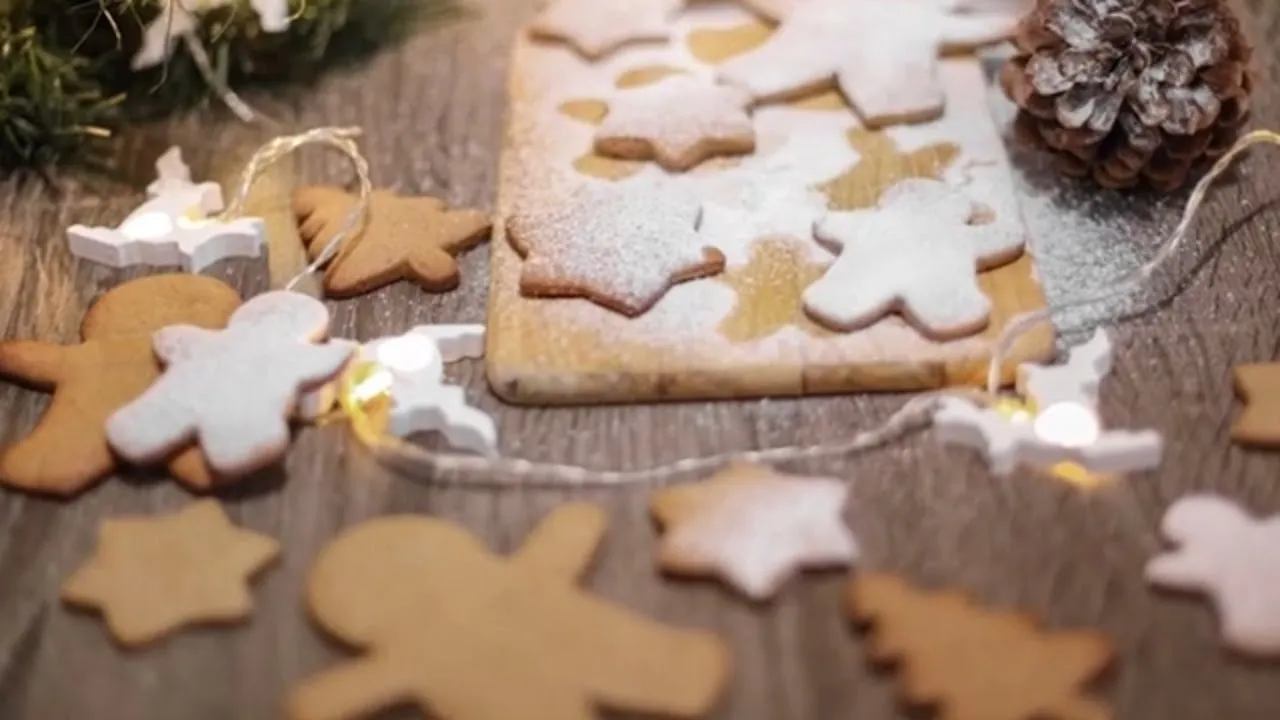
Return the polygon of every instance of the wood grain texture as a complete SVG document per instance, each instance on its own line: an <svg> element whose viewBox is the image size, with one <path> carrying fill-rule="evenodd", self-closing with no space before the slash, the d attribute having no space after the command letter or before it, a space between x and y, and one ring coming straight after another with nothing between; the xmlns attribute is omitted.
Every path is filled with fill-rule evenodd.
<svg viewBox="0 0 1280 720"><path fill-rule="evenodd" d="M520 203L558 208L593 175L617 180L614 168L635 172L639 166L596 157L585 169L580 154L591 147L592 128L608 111L590 91L656 82L689 57L710 58L701 72L765 40L751 14L728 3L709 3L686 12L677 29L669 58L644 49L616 54L603 63L586 63L554 46L522 35L516 39L511 66L509 124L499 180L492 263L486 372L496 395L513 404L556 405L809 395L866 390L918 390L985 383L992 343L1015 316L1045 307L1031 256L980 275L980 285L992 304L985 331L943 342L927 339L894 313L858 332L817 332L802 308L802 295L834 257L811 241L779 237L795 251L771 252L745 238L711 235L705 239L730 257L724 274L675 284L653 307L634 319L581 299L530 298L521 293L523 259L510 242L503 222ZM939 75L947 96L947 117L938 123L873 133L862 129L849 108L765 108L757 111L757 150L753 159L723 158L714 170L703 165L686 175L704 194L725 183L732 168L776 154L799 153L786 143L802 134L831 140L832 149L817 159L806 153L803 167L835 211L873 208L884 192L903 179L919 177L973 184L970 195L989 205L994 221L1025 231L1014 194L1010 168L984 97L985 82L977 58L946 59ZM1017 341L1002 370L1010 383L1018 363L1051 358L1054 346L1053 328L1043 324ZM851 162L840 168L829 159L844 150ZM634 268L618 266L623 285ZM581 262L609 262L607 255ZM844 134L851 148L840 148Z"/></svg>
<svg viewBox="0 0 1280 720"><path fill-rule="evenodd" d="M1158 546L1155 530L1163 509L1184 492L1209 490L1227 493L1260 514L1280 512L1280 454L1244 450L1229 443L1233 364L1280 359L1279 170L1271 147L1252 154L1208 203L1188 246L1153 294L1121 308L1093 308L1059 322L1066 342L1085 340L1094 322L1115 320L1116 370L1103 387L1103 411L1112 424L1154 426L1166 435L1164 468L1086 493L1030 472L996 479L967 451L940 448L927 432L859 456L793 464L785 470L849 478L852 498L846 513L863 546L865 567L902 574L925 586L955 585L987 604L1034 611L1052 627L1098 627L1116 642L1120 663L1101 689L1123 720L1269 720L1280 714L1280 667L1236 661L1220 649L1214 618L1202 601L1150 592L1141 581L1141 567ZM288 688L344 656L308 621L302 601L306 570L328 538L361 520L393 513L426 513L460 522L502 553L512 551L549 510L573 498L601 503L610 516L610 529L588 585L597 592L665 622L707 628L725 637L735 654L735 677L715 720L910 718L894 702L894 678L867 667L861 640L841 616L842 575L815 576L792 586L770 607L753 608L711 584L670 583L652 573L654 537L646 487L565 490L457 488L428 473L393 472L375 464L339 426L303 432L289 456L286 478L267 476L225 496L233 521L282 540L282 562L256 589L254 618L243 628L183 634L151 651L123 656L94 618L66 611L56 602L57 586L90 552L100 518L173 509L190 498L172 484L138 476L112 480L70 505L0 493L0 717L8 719L275 720ZM484 0L480 19L421 37L358 71L289 97L251 96L255 106L302 127L356 124L368 130L363 145L380 184L491 208L504 112L506 55L515 28L533 12L534 0ZM547 410L503 407L488 392L479 363L464 363L451 371L477 405L497 414L505 455L607 468L636 468L719 451L846 439L897 409L904 396L886 395ZM124 181L104 184L64 174L58 194L36 185L0 185L0 335L70 341L91 298L133 274L91 267L68 257L61 232L72 221L117 221L141 196L154 159L173 142L183 144L196 174L210 174L228 147L250 151L270 134L212 112L129 133L119 148ZM1049 298L1062 300L1110 283L1148 254L1175 222L1180 200L1104 193L1057 178L1041 159L1019 153L1020 187ZM368 338L428 322L476 322L484 319L488 253L466 254L463 285L454 293L431 297L404 283L364 298L334 304L337 334ZM0 443L27 430L48 398L0 384ZM1274 89L1280 46L1258 45L1262 67L1256 126L1280 127L1280 98ZM317 150L298 156L298 175L307 183L347 183L350 170L338 155ZM210 270L250 294L268 288L267 263L239 261ZM1243 22L1256 41L1280 35L1280 4L1252 0Z"/></svg>

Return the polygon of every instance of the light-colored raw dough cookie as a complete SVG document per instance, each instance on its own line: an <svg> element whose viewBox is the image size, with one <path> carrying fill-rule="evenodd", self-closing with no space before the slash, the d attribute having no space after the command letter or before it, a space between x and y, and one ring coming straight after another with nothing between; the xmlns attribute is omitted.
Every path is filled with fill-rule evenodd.
<svg viewBox="0 0 1280 720"><path fill-rule="evenodd" d="M1232 499L1209 494L1184 496L1166 511L1161 527L1163 534L1176 547L1153 558L1146 567L1146 578L1151 584L1170 589L1205 594L1212 600L1221 618L1223 640L1228 647L1246 654L1263 657L1280 657L1280 516L1256 519Z"/></svg>
<svg viewBox="0 0 1280 720"><path fill-rule="evenodd" d="M222 477L239 477L275 463L287 450L290 438L288 420L298 407L301 395L335 377L346 365L355 347L347 343L313 344L328 333L329 314L322 302L298 293L279 291L262 294L245 303L232 316L226 330L214 331L183 325L166 327L154 335L154 350L167 368L161 378L136 400L117 411L107 420L107 438L116 453L138 464L152 463L194 439L204 451L211 468Z"/></svg>
<svg viewBox="0 0 1280 720"><path fill-rule="evenodd" d="M608 112L595 133L595 151L604 156L634 160L655 160L670 172L687 170L714 156L747 154L755 148L755 133L748 111L750 97L743 91L686 75L675 75L642 87L620 91L610 100Z"/></svg>
<svg viewBox="0 0 1280 720"><path fill-rule="evenodd" d="M685 0L551 0L551 4L538 15L530 26L530 33L537 38L567 43L589 59L597 59L609 54L626 45L642 42L659 42L670 38L674 15L684 6Z"/></svg>
<svg viewBox="0 0 1280 720"><path fill-rule="evenodd" d="M938 54L947 47L975 47L1005 39L1016 26L1016 13L959 13L934 0L803 0L788 11L776 32L759 48L732 59L719 68L719 79L747 90L759 101L790 99L809 94L830 86L834 81L868 127L936 119L943 112L944 92L939 79Z"/></svg>
<svg viewBox="0 0 1280 720"><path fill-rule="evenodd" d="M876 322L891 312L901 312L922 334L937 338L965 337L986 328L991 303L978 286L977 272L996 268L1018 259L1025 247L1025 228L1012 218L977 224L973 221L982 209L960 192L939 181L912 178L883 193L877 209L829 214L815 228L818 239L841 253L826 275L805 292L805 309L820 323L839 330L856 330Z"/></svg>
<svg viewBox="0 0 1280 720"><path fill-rule="evenodd" d="M733 465L702 482L663 490L653 496L650 509L665 529L658 555L658 565L670 574L718 577L753 600L765 600L775 595L784 583L801 569L829 569L845 566L857 560L858 546L842 517L848 489L844 482L829 478L783 476L764 466L742 463Z"/></svg>
<svg viewBox="0 0 1280 720"><path fill-rule="evenodd" d="M67 605L100 611L113 638L126 649L148 645L186 626L231 623L248 618L253 604L247 586L250 580L278 557L279 545L273 538L233 526L217 501L210 499L194 503L173 514L144 518L112 518L101 523L95 555L63 583L61 598Z"/></svg>
<svg viewBox="0 0 1280 720"><path fill-rule="evenodd" d="M506 228L513 247L524 257L519 288L524 295L539 297L585 297L602 306L627 315L639 315L654 305L674 283L715 274L724 268L724 254L706 244L696 231L701 211L697 199L680 186L649 178L637 178L608 185L588 185L556 208L520 207L508 219Z"/></svg>
<svg viewBox="0 0 1280 720"><path fill-rule="evenodd" d="M406 702L440 717L462 720L590 720L603 707L651 716L690 718L704 715L715 705L729 678L729 653L720 641L709 633L667 627L589 594L577 586L589 567L605 530L605 514L592 505L568 504L557 509L530 533L523 546L510 557L496 557L464 528L427 516L383 517L352 528L324 548L310 574L306 597L313 616L324 629L363 655L303 681L287 702L289 720L355 720Z"/></svg>
<svg viewBox="0 0 1280 720"><path fill-rule="evenodd" d="M195 273L226 258L258 258L265 244L265 223L259 218L240 218L224 222L212 216L224 209L221 187L215 183L194 183L178 148L171 148L156 162L157 178L147 189L149 199L137 208L116 228L73 225L67 231L70 252L75 256L116 268L140 265L178 267Z"/></svg>

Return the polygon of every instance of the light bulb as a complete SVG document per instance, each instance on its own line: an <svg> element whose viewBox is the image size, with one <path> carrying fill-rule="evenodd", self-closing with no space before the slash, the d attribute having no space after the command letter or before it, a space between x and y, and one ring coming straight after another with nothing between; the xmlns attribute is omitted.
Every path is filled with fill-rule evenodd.
<svg viewBox="0 0 1280 720"><path fill-rule="evenodd" d="M1037 414L1034 425L1035 433L1042 439L1061 447L1074 448L1088 447L1096 442L1101 432L1099 419L1093 409L1077 403L1065 402L1052 405Z"/></svg>
<svg viewBox="0 0 1280 720"><path fill-rule="evenodd" d="M439 353L434 341L421 335L411 333L406 335L386 340L378 346L377 361L392 372L409 374L425 370L437 361Z"/></svg>

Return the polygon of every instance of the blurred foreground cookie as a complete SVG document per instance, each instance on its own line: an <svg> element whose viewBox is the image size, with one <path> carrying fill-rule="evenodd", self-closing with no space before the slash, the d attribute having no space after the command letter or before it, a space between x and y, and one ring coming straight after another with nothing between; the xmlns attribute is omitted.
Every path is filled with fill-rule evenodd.
<svg viewBox="0 0 1280 720"><path fill-rule="evenodd" d="M658 565L668 573L691 576L716 576L756 601L773 596L797 570L842 567L854 561L858 553L857 543L841 517L848 493L845 484L836 479L782 476L768 467L744 463L733 465L703 482L658 491L651 501L651 511L665 530L658 556Z"/></svg>
<svg viewBox="0 0 1280 720"><path fill-rule="evenodd" d="M174 514L150 518L114 518L101 523L95 555L63 584L62 600L69 605L100 611L113 638L125 647L134 648L154 642L182 627L201 624L224 624L248 618L253 606L247 585L250 579L276 558L280 547L273 538L234 527L216 500L201 500Z"/></svg>
<svg viewBox="0 0 1280 720"><path fill-rule="evenodd" d="M340 720L366 717L406 702L450 720L589 720L597 707L650 715L697 717L710 710L726 685L729 657L721 642L704 632L669 628L585 593L575 585L591 562L606 526L602 511L588 504L563 505L540 524L512 558L497 558L464 529L437 519L412 515L372 520L345 533L323 550L310 576L307 595L314 618L330 633L366 654L304 682L290 698L287 715L294 720Z"/></svg>
<svg viewBox="0 0 1280 720"><path fill-rule="evenodd" d="M402 197L391 191L380 190L373 192L367 216L358 234L348 238L325 272L325 289L331 297L349 297L364 294L403 279L414 280L425 290L437 292L453 289L460 281L459 268L454 256L483 242L490 230L490 219L481 211L449 209L443 200L431 197ZM313 260L322 254L326 246L343 226L356 202L356 197L334 188L310 187L296 191L293 209L298 220L301 238Z"/></svg>
<svg viewBox="0 0 1280 720"><path fill-rule="evenodd" d="M895 576L880 574L860 574L851 582L848 598L850 612L857 621L874 625L867 650L872 662L898 664L903 699L912 704L938 708L940 718L948 720L1038 720L1045 717L1066 720L1104 720L1111 717L1110 710L1099 701L1082 694L1082 688L1106 668L1114 655L1109 641L1094 631L1052 631L1039 628L1026 614L982 608L957 591L929 592L914 588Z"/></svg>
<svg viewBox="0 0 1280 720"><path fill-rule="evenodd" d="M51 404L32 432L0 455L0 482L17 489L68 497L81 492L115 469L118 461L108 445L104 429L108 417L137 398L160 376L160 366L152 348L152 334L170 325L183 324L212 330L224 327L241 300L237 291L219 280L192 274L163 274L132 280L106 293L87 311L81 327L82 344L65 346L37 341L11 341L0 343L0 375L54 393ZM200 490L213 484L202 457L189 443L175 443L166 454L179 453L170 459L170 470L183 485Z"/></svg>

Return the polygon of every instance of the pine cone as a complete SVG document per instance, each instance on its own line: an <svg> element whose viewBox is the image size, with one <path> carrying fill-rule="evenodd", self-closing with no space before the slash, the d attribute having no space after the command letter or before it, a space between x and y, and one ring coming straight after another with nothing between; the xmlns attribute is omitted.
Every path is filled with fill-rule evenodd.
<svg viewBox="0 0 1280 720"><path fill-rule="evenodd" d="M1248 119L1253 83L1252 50L1226 0L1039 0L1021 23L1014 41L1018 52L1002 69L1001 80L1005 93L1021 108L1014 127L1017 138L1053 153L1065 174L1092 178L1107 188L1129 188L1143 183L1160 190L1173 190L1184 184L1193 170L1230 149Z"/></svg>

